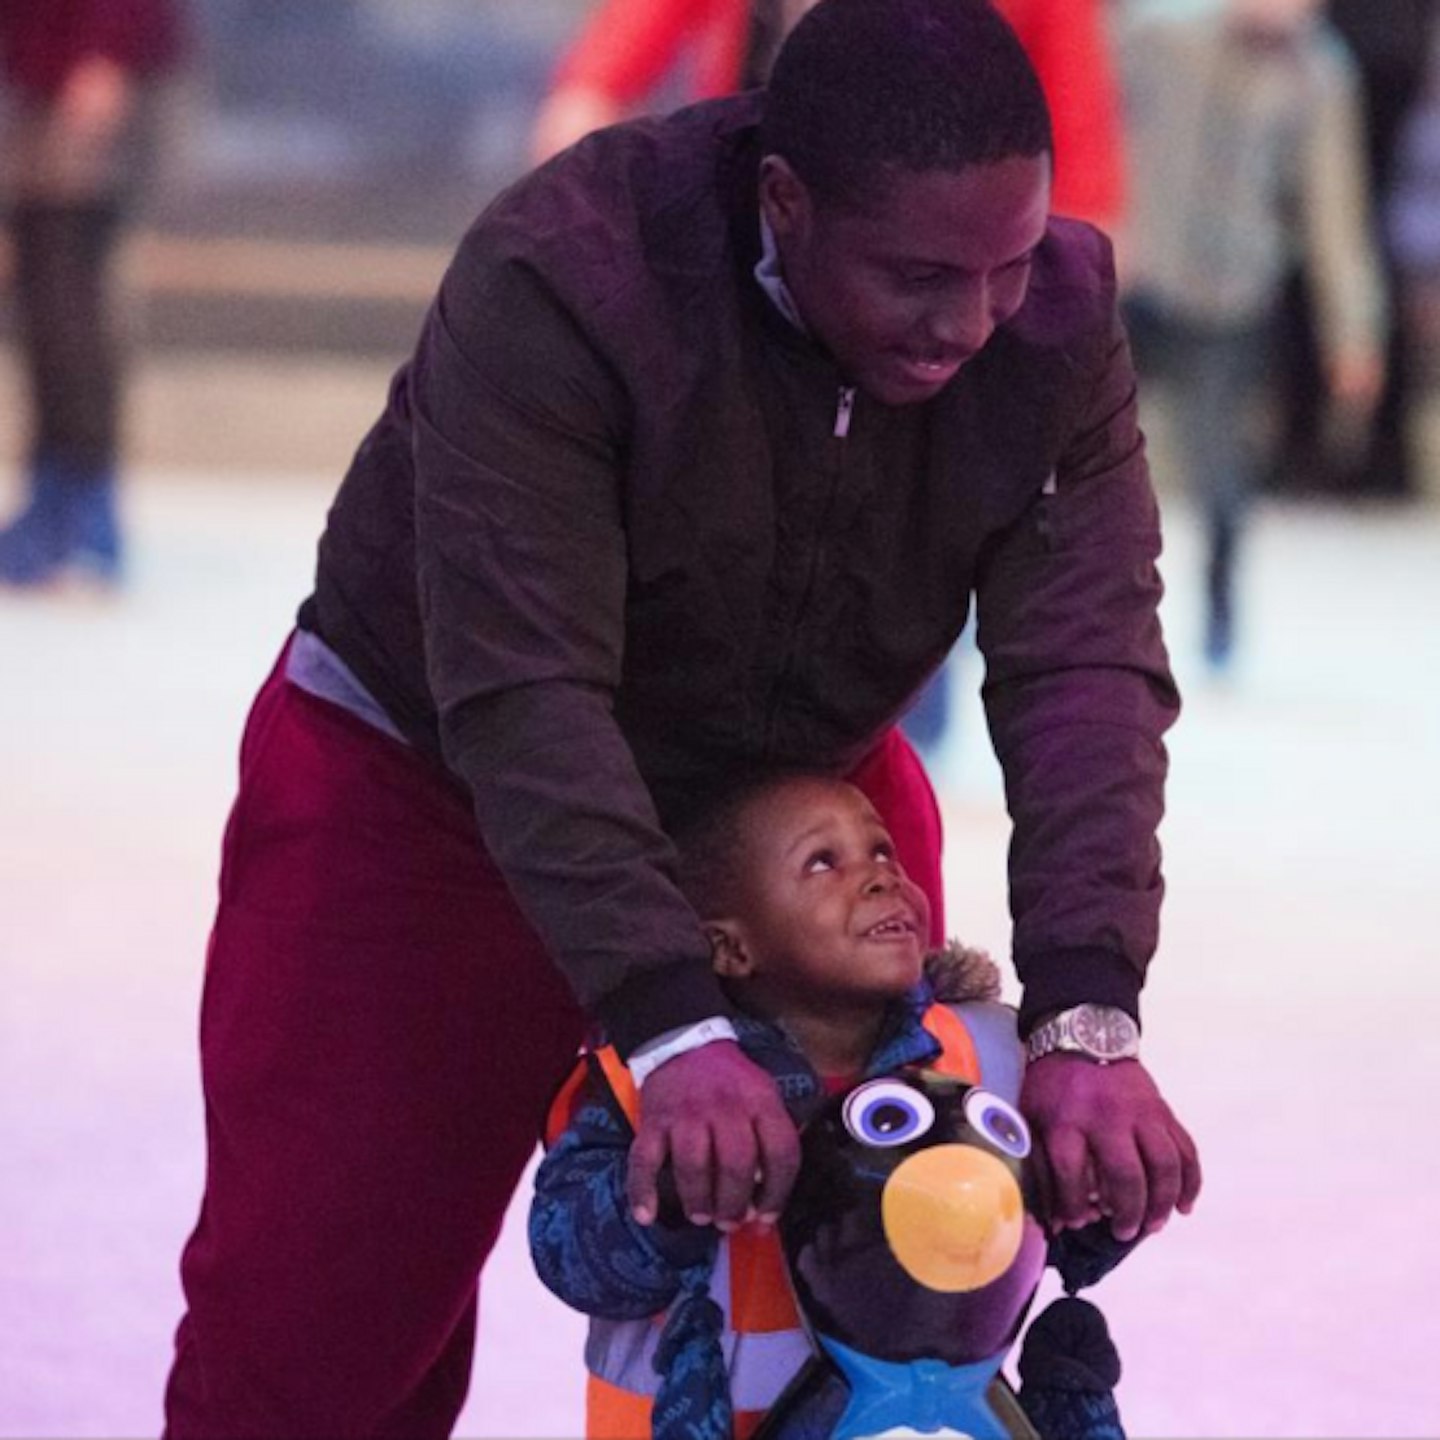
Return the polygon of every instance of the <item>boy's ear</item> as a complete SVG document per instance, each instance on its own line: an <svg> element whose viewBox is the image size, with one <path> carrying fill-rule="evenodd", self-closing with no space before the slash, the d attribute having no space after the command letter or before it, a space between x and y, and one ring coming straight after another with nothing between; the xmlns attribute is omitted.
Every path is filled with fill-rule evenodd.
<svg viewBox="0 0 1440 1440"><path fill-rule="evenodd" d="M723 978L736 979L748 977L754 970L754 961L744 942L744 938L739 925L732 921L705 921L704 930L710 942L715 973Z"/></svg>

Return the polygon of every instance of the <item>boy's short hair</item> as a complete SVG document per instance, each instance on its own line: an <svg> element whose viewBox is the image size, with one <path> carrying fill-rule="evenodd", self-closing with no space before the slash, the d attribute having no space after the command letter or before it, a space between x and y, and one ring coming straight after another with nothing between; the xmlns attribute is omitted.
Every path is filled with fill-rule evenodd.
<svg viewBox="0 0 1440 1440"><path fill-rule="evenodd" d="M1013 157L1032 157L1053 151L1049 113L1039 80L1015 33L987 0L822 0L796 25L779 53L768 87L761 136L764 151L782 156L822 201L858 203L891 172L956 171Z"/></svg>
<svg viewBox="0 0 1440 1440"><path fill-rule="evenodd" d="M820 771L791 771L752 773L735 780L722 794L707 799L677 830L673 839L679 856L678 881L680 888L702 919L717 918L732 912L740 899L746 856L743 832L744 819L752 807L767 794L797 781L818 780L834 783L840 778Z"/></svg>

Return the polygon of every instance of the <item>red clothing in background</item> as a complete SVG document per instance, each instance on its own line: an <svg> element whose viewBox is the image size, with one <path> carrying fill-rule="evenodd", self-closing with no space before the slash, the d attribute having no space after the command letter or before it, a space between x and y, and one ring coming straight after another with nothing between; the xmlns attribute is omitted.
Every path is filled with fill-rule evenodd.
<svg viewBox="0 0 1440 1440"><path fill-rule="evenodd" d="M136 75L154 75L173 67L182 54L182 28L174 0L5 0L0 6L0 68L9 84L42 97L58 92L75 66L87 57L105 56Z"/></svg>
<svg viewBox="0 0 1440 1440"><path fill-rule="evenodd" d="M1102 0L994 0L1014 28L1036 68L1052 112L1057 161L1052 207L1056 213L1078 217L1110 229L1123 217L1124 173L1118 88L1109 52ZM739 86L746 56L751 0L603 0L559 65L553 88L575 87L597 91L624 107L638 103L685 51L694 51L693 95L699 100L728 93Z"/></svg>
<svg viewBox="0 0 1440 1440"><path fill-rule="evenodd" d="M1123 217L1125 194L1122 121L1118 85L1110 51L1102 0L994 0L997 9L1010 21L1035 66L1051 109L1057 163L1051 207L1057 213L1087 220L1109 230Z"/></svg>
<svg viewBox="0 0 1440 1440"><path fill-rule="evenodd" d="M587 21L576 41L562 58L554 79L554 89L572 86L598 91L624 107L635 104L660 80L683 52L694 51L693 99L717 98L737 89L744 68L751 0L604 0Z"/></svg>

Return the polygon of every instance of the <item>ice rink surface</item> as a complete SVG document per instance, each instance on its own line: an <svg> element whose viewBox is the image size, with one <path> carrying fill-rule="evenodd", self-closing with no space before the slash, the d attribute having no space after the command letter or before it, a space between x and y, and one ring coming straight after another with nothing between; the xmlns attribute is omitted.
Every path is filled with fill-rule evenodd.
<svg viewBox="0 0 1440 1440"><path fill-rule="evenodd" d="M1174 775L1164 837L1170 886L1162 943L1145 999L1147 1059L1202 1146L1208 1184L1197 1213L1149 1243L1098 1291L1127 1366L1118 1397L1132 1436L1422 1437L1440 1435L1440 1146L1435 1137L1440 1041L1440 509L1410 511L1266 510L1248 560L1249 637L1238 673L1225 687L1205 683L1191 659L1197 625L1194 538L1182 512L1170 518L1167 621L1188 708L1173 737ZM204 942L242 715L301 599L332 481L305 474L223 477L153 467L130 485L134 583L118 600L0 598L0 1154L0 1435L44 1437L153 1435L179 1297L175 1262L198 1202L203 1150L194 1033ZM483 1287L482 1347L461 1435L564 1438L580 1431L580 1325L531 1280L514 1216ZM940 768L949 833L947 871L952 932L1004 953L1004 812L973 696L974 657L957 671L958 725Z"/></svg>

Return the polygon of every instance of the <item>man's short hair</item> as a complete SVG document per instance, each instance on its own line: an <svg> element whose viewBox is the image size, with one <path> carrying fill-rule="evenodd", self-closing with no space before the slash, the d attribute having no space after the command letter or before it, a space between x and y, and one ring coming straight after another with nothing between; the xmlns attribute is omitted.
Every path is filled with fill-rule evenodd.
<svg viewBox="0 0 1440 1440"><path fill-rule="evenodd" d="M761 136L764 152L781 155L821 201L858 203L895 172L956 171L1013 157L1033 157L1053 151L1050 118L1038 77L1015 34L988 0L822 0L801 19L779 53L768 87Z"/></svg>

